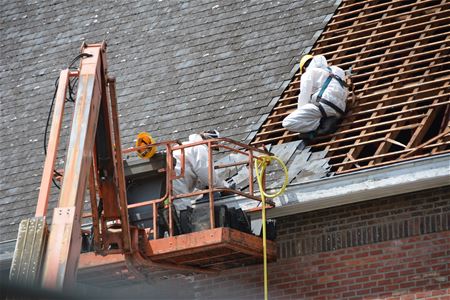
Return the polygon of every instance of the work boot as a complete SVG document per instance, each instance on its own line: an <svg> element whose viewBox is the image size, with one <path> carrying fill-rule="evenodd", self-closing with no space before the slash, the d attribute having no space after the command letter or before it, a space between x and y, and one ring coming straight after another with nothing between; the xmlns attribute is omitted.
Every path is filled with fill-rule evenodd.
<svg viewBox="0 0 450 300"><path fill-rule="evenodd" d="M317 134L316 135L316 131L309 131L311 132L303 133L299 133L298 136L300 139L308 141L309 140L311 140L315 138Z"/></svg>
<svg viewBox="0 0 450 300"><path fill-rule="evenodd" d="M324 119L321 120L319 128L317 130L317 135L324 135L328 134L333 133L337 130L338 126L338 123L340 119L337 117L331 116L333 117L328 117Z"/></svg>
<svg viewBox="0 0 450 300"><path fill-rule="evenodd" d="M236 183L231 179L226 182L227 184L226 188L234 190L238 189L237 188ZM224 191L220 192L220 194L221 198L222 196L226 196L235 195L235 193L227 191Z"/></svg>

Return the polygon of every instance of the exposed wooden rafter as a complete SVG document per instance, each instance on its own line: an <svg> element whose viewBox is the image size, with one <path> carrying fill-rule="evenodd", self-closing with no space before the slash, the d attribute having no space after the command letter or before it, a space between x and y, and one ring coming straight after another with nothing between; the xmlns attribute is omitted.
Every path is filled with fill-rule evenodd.
<svg viewBox="0 0 450 300"><path fill-rule="evenodd" d="M355 87L356 103L348 103L348 111L337 132L317 138L309 143L313 151L326 150L333 172L343 173L397 162L403 160L450 152L450 139L448 114L450 113L450 68L449 64L450 40L450 24L448 20L450 5L449 1L383 1L379 0L363 1L347 0L342 3L311 51L315 55L325 55L329 62L344 69L352 68L355 73L352 78ZM297 72L251 144L258 146L264 144L279 144L298 139L297 134L286 130L281 125L281 121L297 107L297 97L299 92L300 74Z"/></svg>

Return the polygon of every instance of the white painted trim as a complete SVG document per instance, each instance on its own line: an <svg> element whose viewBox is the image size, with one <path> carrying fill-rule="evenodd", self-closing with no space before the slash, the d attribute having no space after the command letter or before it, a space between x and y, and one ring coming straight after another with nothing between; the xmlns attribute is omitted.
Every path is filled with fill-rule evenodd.
<svg viewBox="0 0 450 300"><path fill-rule="evenodd" d="M313 181L288 186L285 194L274 199L276 207L267 211L268 217L279 217L336 206L379 198L450 185L450 153L426 158L413 160L387 166L325 178ZM238 201L240 207L247 209L255 206L255 201L239 201L236 197L233 201Z"/></svg>

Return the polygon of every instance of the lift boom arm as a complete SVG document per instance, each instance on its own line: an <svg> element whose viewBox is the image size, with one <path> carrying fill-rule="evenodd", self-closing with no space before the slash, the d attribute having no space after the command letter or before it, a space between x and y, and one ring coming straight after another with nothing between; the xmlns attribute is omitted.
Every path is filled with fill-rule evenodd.
<svg viewBox="0 0 450 300"><path fill-rule="evenodd" d="M145 147L165 146L165 165L152 171L162 173L164 177L165 194L158 199L138 198L129 197L131 202L127 203L127 193L119 132L115 80L107 76L106 43L100 44L82 45L80 67L76 70L68 69L61 71L56 96L51 129L35 217L21 221L9 279L20 283L40 286L51 289L63 289L75 286L82 241L81 228L86 190L89 190L92 225L93 248L96 261L109 254L122 254L128 268L140 276L144 274L146 279L151 273L160 274L169 270L188 272L212 272L262 260L263 254L261 239L235 224L226 224L226 219L231 218L232 212L225 217L227 210L223 210L222 226L215 219L216 209L213 196L217 192L227 192L260 202L262 198L254 192L253 161L262 160L261 155L268 155L267 151L259 149L225 138L205 140L182 145L175 141L168 141L152 144ZM54 209L50 232L47 227L46 216L63 120L67 89L73 76L78 78L78 86L62 183L57 205ZM206 213L209 217L209 229L193 232L187 230L179 235L174 233L174 218L178 216L171 205L160 214L159 209L166 200L171 203L179 198L197 196L203 194L209 195L209 208ZM184 177L184 149L197 146L208 147L208 188L185 194L173 195L172 181ZM247 166L249 192L214 187L214 169L242 166ZM142 208L152 214L151 225L144 228L134 221L130 227L128 209ZM243 160L214 166L213 149L220 149L239 155ZM180 151L182 170L178 176L174 171L173 151ZM268 256L270 260L276 259L276 244L268 240ZM165 223L170 237L161 238L159 223ZM240 212L234 212L236 221ZM128 149L124 152L134 151L138 149ZM243 221L246 219L241 210ZM274 205L268 199L267 204ZM240 257L238 264L235 257Z"/></svg>
<svg viewBox="0 0 450 300"><path fill-rule="evenodd" d="M81 244L81 221L86 190L89 183L93 214L97 214L97 192L103 204L103 217L105 221L110 221L120 225L121 232L108 234L107 230L103 234L104 244L108 238L118 243L122 253L130 252L130 237L127 212L118 122L114 79L108 79L105 49L106 43L100 44L82 45L80 55L82 59L78 71L63 70L60 76L48 147L35 217L31 220L22 221L10 275L11 279L43 286L47 288L58 289L69 287L75 283ZM63 116L66 94L69 78L78 76L78 87L62 185L57 206L53 211L53 215L50 234L46 243L46 224L45 220ZM30 243L30 236L34 240L38 239L40 243Z"/></svg>

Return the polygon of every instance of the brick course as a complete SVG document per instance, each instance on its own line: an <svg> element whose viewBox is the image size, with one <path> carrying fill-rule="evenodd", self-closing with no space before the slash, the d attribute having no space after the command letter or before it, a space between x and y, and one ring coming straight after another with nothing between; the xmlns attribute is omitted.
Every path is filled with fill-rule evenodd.
<svg viewBox="0 0 450 300"><path fill-rule="evenodd" d="M360 203L289 216L278 219L278 237L277 241L279 257L283 258L351 247L404 238L423 234L450 230L450 186L440 188L362 202Z"/></svg>
<svg viewBox="0 0 450 300"><path fill-rule="evenodd" d="M269 283L270 299L450 299L450 233L449 228L450 186L375 200L280 218L278 222L278 230L279 260L275 263L269 264ZM194 277L193 285L197 299L261 299L263 295L263 273L262 265L258 265L229 270L216 276L202 275ZM343 236L341 243L332 242L333 237Z"/></svg>

